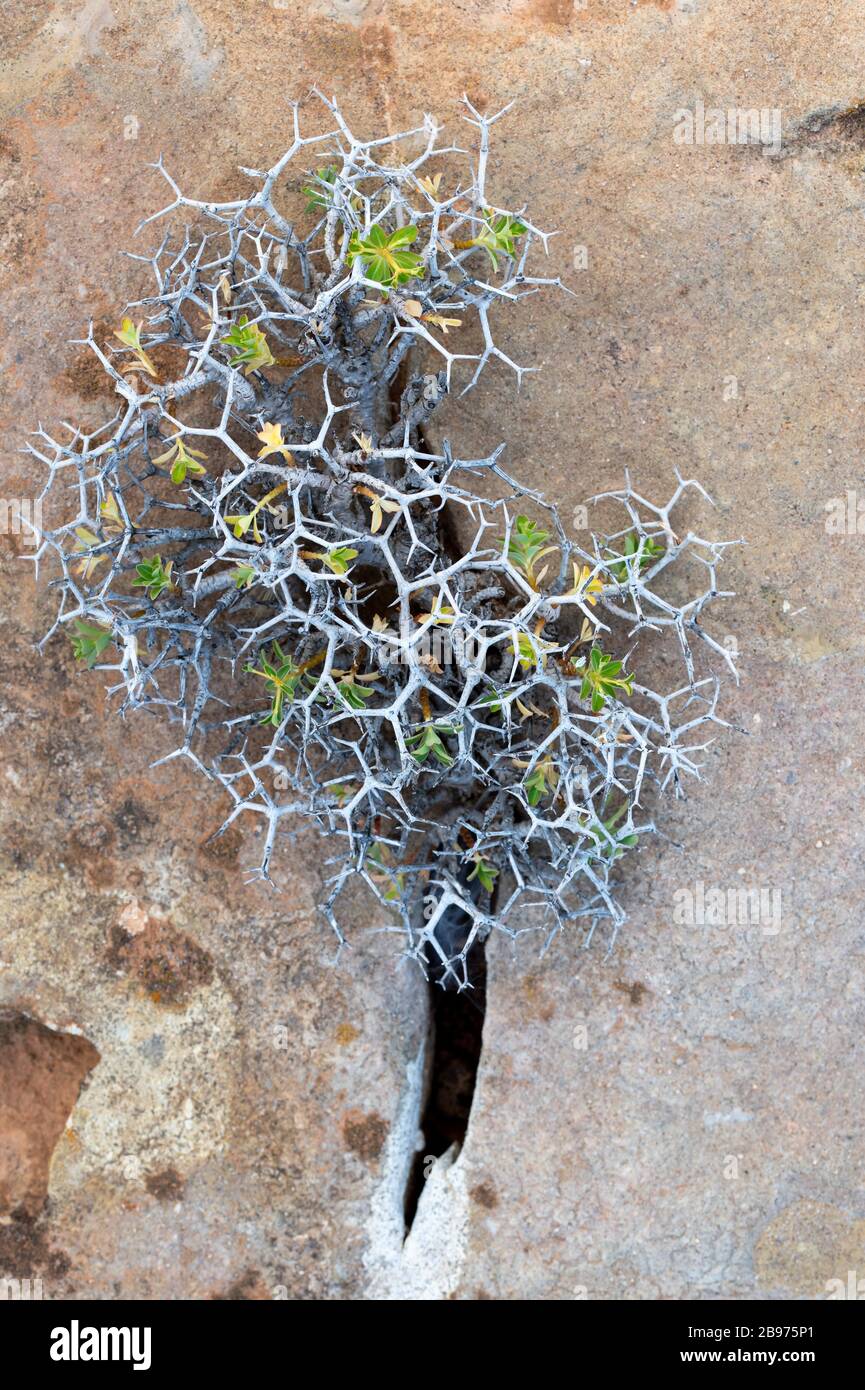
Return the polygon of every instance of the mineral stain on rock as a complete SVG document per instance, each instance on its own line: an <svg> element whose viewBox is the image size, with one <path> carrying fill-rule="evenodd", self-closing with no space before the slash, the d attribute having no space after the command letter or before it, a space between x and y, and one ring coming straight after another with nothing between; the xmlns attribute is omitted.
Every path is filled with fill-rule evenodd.
<svg viewBox="0 0 865 1390"><path fill-rule="evenodd" d="M88 1075L101 1059L98 1050L83 1036L57 1032L21 1012L0 1012L0 1214L14 1214L20 1219L35 1219L47 1200L50 1159Z"/></svg>
<svg viewBox="0 0 865 1390"><path fill-rule="evenodd" d="M614 982L614 987L628 996L631 1005L638 1006L642 1003L644 997L649 992L646 985L639 981L635 981L631 983L619 979Z"/></svg>
<svg viewBox="0 0 865 1390"><path fill-rule="evenodd" d="M148 917L146 927L134 934L117 922L111 928L106 959L111 969L131 977L147 991L154 1003L169 1005L184 1005L194 989L212 983L214 970L211 956L189 936L176 930L167 919Z"/></svg>
<svg viewBox="0 0 865 1390"><path fill-rule="evenodd" d="M168 1168L149 1174L145 1180L145 1186L148 1193L159 1201L170 1202L176 1202L182 1199L184 1190L184 1181L180 1174L173 1168Z"/></svg>
<svg viewBox="0 0 865 1390"><path fill-rule="evenodd" d="M0 1277L15 1278L48 1277L53 1280L64 1279L73 1264L66 1252L51 1245L44 1220L28 1215L25 1210L18 1208L4 1222L0 1222Z"/></svg>
<svg viewBox="0 0 865 1390"><path fill-rule="evenodd" d="M576 5L573 0L534 0L532 7L533 17L542 24L554 28L564 28L570 25L575 16Z"/></svg>
<svg viewBox="0 0 865 1390"><path fill-rule="evenodd" d="M265 1283L262 1275L254 1270L247 1270L223 1292L216 1293L211 1295L211 1301L270 1301L271 1294Z"/></svg>
<svg viewBox="0 0 865 1390"><path fill-rule="evenodd" d="M215 863L231 869L235 867L238 856L243 844L243 835L237 826L233 826L220 834L209 834L201 843L199 847L200 852L208 863Z"/></svg>
<svg viewBox="0 0 865 1390"><path fill-rule="evenodd" d="M114 829L107 821L96 818L87 818L77 823L70 832L64 845L64 862L83 874L88 885L97 888L108 888L115 882L115 863L110 853L115 839Z"/></svg>
<svg viewBox="0 0 865 1390"><path fill-rule="evenodd" d="M347 1148L367 1163L378 1159L383 1149L388 1133L388 1124L376 1111L367 1114L354 1110L347 1112L343 1119L342 1132Z"/></svg>
<svg viewBox="0 0 865 1390"><path fill-rule="evenodd" d="M145 840L148 832L155 823L155 819L146 807L128 796L114 813L114 822L118 832L120 849L125 850L135 847Z"/></svg>
<svg viewBox="0 0 865 1390"><path fill-rule="evenodd" d="M488 1210L492 1210L498 1206L498 1196L494 1185L487 1179L473 1186L469 1194L472 1200L478 1205Z"/></svg>
<svg viewBox="0 0 865 1390"><path fill-rule="evenodd" d="M84 401L110 399L113 391L113 382L106 374L99 359L87 344L79 344L69 356L68 363L61 375L61 385L64 384ZM94 339L99 345L109 342L116 325L103 320L94 327Z"/></svg>
<svg viewBox="0 0 865 1390"><path fill-rule="evenodd" d="M548 997L546 988L537 975L529 974L525 978L522 984L525 1000L526 1015L533 1020L545 1023L550 1022L555 1015L555 1007Z"/></svg>
<svg viewBox="0 0 865 1390"><path fill-rule="evenodd" d="M753 1258L756 1277L762 1290L778 1291L813 1299L825 1298L837 1280L845 1287L849 1272L862 1270L865 1251L865 1220L855 1217L835 1206L809 1199L800 1199L785 1207L762 1231L755 1245Z"/></svg>

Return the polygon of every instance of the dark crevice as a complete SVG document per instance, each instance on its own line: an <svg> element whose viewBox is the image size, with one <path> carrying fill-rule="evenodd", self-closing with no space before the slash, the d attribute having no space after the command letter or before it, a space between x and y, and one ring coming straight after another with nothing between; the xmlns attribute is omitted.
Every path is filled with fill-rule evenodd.
<svg viewBox="0 0 865 1390"><path fill-rule="evenodd" d="M426 1096L419 1124L424 1140L422 1148L415 1158L406 1188L404 1210L406 1237L411 1229L425 1181L432 1167L430 1160L439 1158L455 1144L461 1149L468 1129L482 1049L482 1040L486 1003L486 968L485 945L477 942L467 956L468 977L472 987L460 991L444 988L430 978L430 1059L427 1071Z"/></svg>
<svg viewBox="0 0 865 1390"><path fill-rule="evenodd" d="M455 1145L460 1152L467 1132L481 1057L486 1003L487 970L484 941L476 941L466 955L467 988L455 989L455 977L444 973L438 957L431 949L427 958L430 1021L424 1097L418 1125L424 1141L412 1164L405 1191L404 1212L406 1238L412 1228L423 1187L435 1161ZM440 924L441 944L450 958L463 949L472 923L467 913L452 908ZM462 553L454 517L445 506L438 514L438 539L443 553L455 559ZM407 358L392 388L392 400L396 409L410 378ZM433 452L422 421L417 423L414 430L416 444L421 452Z"/></svg>

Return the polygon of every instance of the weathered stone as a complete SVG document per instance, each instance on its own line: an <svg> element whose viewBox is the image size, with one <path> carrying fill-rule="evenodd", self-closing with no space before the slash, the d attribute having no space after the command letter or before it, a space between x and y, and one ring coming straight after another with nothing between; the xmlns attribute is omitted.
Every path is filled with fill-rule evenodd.
<svg viewBox="0 0 865 1390"><path fill-rule="evenodd" d="M400 1206L413 1156L423 1075L424 991L381 936L338 959L316 916L328 848L305 830L276 865L280 893L242 884L255 827L203 846L225 809L184 765L148 766L171 746L167 730L109 719L98 678L75 672L64 642L34 654L52 600L32 583L21 537L4 538L0 776L3 783L0 1003L64 1034L77 1027L101 1058L66 1123L58 1103L45 1212L43 1178L22 1183L29 1209L0 1231L0 1274L42 1274L53 1296L559 1298L826 1297L826 1283L864 1265L859 1043L861 1032L863 703L861 699L863 551L856 534L826 532L831 500L865 489L861 463L863 254L860 18L854 7L797 2L780 9L734 1L466 0L429 7L377 0L290 0L240 9L228 0L152 1L146 15L102 0L64 0L48 9L9 3L0 76L2 237L4 497L32 497L38 470L17 448L37 418L97 423L111 405L75 345L89 317L108 327L141 284L137 267L117 254L163 190L145 165L161 152L186 189L231 196L237 163L260 165L285 144L288 96L334 90L360 128L399 127L427 108L456 123L455 97L517 108L499 127L495 180L503 205L528 200L540 225L559 227L548 262L578 297L535 297L507 315L516 360L544 368L516 394L509 373L446 405L440 427L467 456L507 438L506 465L571 510L631 469L647 495L666 492L674 467L703 481L718 502L714 533L747 538L724 577L739 595L724 608L720 636L738 637L745 683L726 706L750 737L725 736L705 751L707 782L662 815L668 836L626 861L629 921L611 957L570 937L544 957L492 947L484 1051L466 1148L434 1166L404 1250ZM781 146L674 143L677 113L696 106L781 111ZM697 885L779 891L781 919L724 928L675 921L677 895Z"/></svg>
<svg viewBox="0 0 865 1390"><path fill-rule="evenodd" d="M58 1033L23 1015L0 1013L0 1215L33 1218L40 1213L48 1194L49 1165L58 1139L78 1098L82 1084L99 1059L98 1051L83 1037Z"/></svg>

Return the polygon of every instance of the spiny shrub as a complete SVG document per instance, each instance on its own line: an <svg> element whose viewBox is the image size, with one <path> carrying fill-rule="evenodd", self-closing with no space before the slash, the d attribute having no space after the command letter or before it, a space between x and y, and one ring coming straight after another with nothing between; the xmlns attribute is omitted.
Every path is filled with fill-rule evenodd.
<svg viewBox="0 0 865 1390"><path fill-rule="evenodd" d="M267 171L243 170L254 190L224 203L187 198L159 162L172 196L147 222L169 227L149 262L156 288L126 311L110 344L87 339L119 397L117 413L101 429L56 440L41 430L32 451L49 470L45 487L75 500L62 525L42 533L36 557L58 564L59 613L51 632L66 632L77 660L110 674L120 711L158 711L180 730L174 752L199 767L231 800L223 830L243 813L259 817L264 829L260 875L267 879L278 834L307 820L322 828L333 851L323 910L341 945L358 909L358 878L378 897L409 955L444 985L467 986L469 952L492 931L554 933L575 922L589 939L600 921L615 931L623 918L614 887L620 860L655 828L643 809L650 786L679 788L683 774L698 774L699 730L718 723L719 678L694 672L693 643L713 648L736 674L729 652L701 626L726 544L674 532L672 510L700 484L679 478L671 500L655 506L627 484L607 497L622 508L622 528L580 544L568 533L556 506L502 470L499 447L486 458L461 459L430 442L428 420L461 375L468 391L493 358L524 373L493 337L494 310L560 282L528 273L531 253L549 239L524 212L499 207L487 185L491 118L465 104L478 138L475 156L445 144L431 117L416 129L365 141L354 136L336 105L323 98L329 130L304 138L295 106L291 146ZM647 643L669 637L684 668L673 690L662 695L640 680ZM665 582L686 551L698 581L687 598Z"/></svg>

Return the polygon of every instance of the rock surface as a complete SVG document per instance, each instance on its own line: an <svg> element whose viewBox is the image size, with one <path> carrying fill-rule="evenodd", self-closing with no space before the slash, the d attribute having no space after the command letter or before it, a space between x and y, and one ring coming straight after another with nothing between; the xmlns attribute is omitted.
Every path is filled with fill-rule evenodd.
<svg viewBox="0 0 865 1390"><path fill-rule="evenodd" d="M152 1L144 12L109 0L9 1L0 76L3 498L32 497L37 474L19 448L36 420L98 422L112 405L77 338L90 318L107 325L141 286L137 265L117 255L161 192L146 164L159 154L189 192L231 196L238 162L258 167L285 146L287 100L315 83L338 96L359 128L405 126L427 109L456 125L461 92L490 109L517 100L498 132L496 174L502 203L528 201L541 225L560 228L549 259L577 296L534 299L511 317L513 356L543 369L517 393L506 371L445 409L442 427L467 455L508 439L507 466L572 509L631 469L647 496L665 493L676 468L703 481L719 505L707 527L749 541L731 560L719 634L737 638L745 680L727 707L750 737L727 736L706 750L707 781L663 815L667 835L632 861L624 895L631 917L612 953L563 940L542 960L492 947L484 1052L468 1140L460 1157L434 1166L406 1251L401 1250L401 1186L415 1143L425 992L380 935L336 960L316 915L326 849L306 832L283 850L278 893L242 881L254 851L252 826L207 843L224 810L183 766L149 767L169 745L164 729L109 719L98 679L75 672L64 643L34 654L51 598L33 586L22 537L2 537L2 857L0 1005L23 1022L11 1086L33 1065L41 1078L29 1117L0 1097L0 1275L43 1278L46 1297L816 1298L865 1263L864 1130L860 1093L862 1029L863 550L855 534L827 534L827 505L865 487L861 457L865 130L861 82L865 49L858 0L764 6L751 0L448 0L433 7L379 0ZM674 143L677 112L697 106L781 112L780 146ZM755 925L685 925L676 905L697 886L774 891L779 912Z"/></svg>

